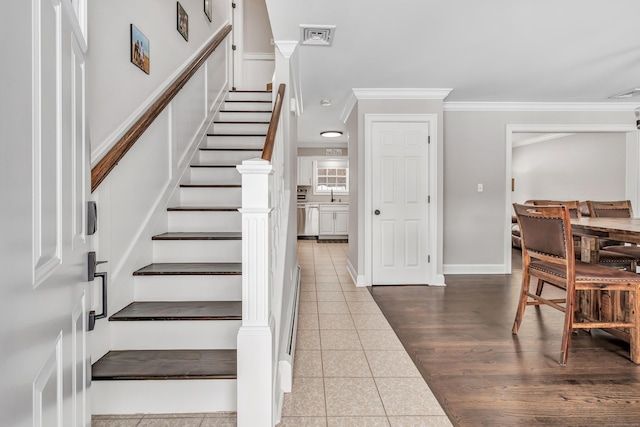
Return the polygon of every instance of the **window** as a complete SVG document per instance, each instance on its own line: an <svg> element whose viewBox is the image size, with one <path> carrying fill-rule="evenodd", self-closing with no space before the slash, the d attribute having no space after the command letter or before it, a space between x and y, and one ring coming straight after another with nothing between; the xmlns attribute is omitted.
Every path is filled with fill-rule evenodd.
<svg viewBox="0 0 640 427"><path fill-rule="evenodd" d="M314 184L314 194L329 194L332 190L334 194L348 194L348 164L347 160L317 160L315 164L313 180Z"/></svg>

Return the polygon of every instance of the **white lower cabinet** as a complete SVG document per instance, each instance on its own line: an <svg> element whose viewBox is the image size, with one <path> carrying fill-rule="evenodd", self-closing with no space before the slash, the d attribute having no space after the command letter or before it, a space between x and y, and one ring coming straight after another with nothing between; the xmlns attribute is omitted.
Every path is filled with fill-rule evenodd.
<svg viewBox="0 0 640 427"><path fill-rule="evenodd" d="M320 237L325 236L338 236L343 237L348 235L348 205L328 205L320 204L319 221L320 221L319 228L319 233Z"/></svg>

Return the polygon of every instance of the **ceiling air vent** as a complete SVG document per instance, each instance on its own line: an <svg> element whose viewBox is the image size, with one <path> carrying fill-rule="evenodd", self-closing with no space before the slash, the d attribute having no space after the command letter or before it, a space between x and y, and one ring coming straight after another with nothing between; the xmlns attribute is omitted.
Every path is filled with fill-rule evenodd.
<svg viewBox="0 0 640 427"><path fill-rule="evenodd" d="M301 45L332 46L333 40L336 25L306 25L300 25L301 31Z"/></svg>

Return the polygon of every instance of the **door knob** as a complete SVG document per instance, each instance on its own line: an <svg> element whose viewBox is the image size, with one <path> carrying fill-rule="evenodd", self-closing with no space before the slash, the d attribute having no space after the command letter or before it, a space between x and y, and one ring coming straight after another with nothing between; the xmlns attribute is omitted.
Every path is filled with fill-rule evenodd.
<svg viewBox="0 0 640 427"><path fill-rule="evenodd" d="M380 215L380 210L377 210L377 208L374 212L375 215Z"/></svg>

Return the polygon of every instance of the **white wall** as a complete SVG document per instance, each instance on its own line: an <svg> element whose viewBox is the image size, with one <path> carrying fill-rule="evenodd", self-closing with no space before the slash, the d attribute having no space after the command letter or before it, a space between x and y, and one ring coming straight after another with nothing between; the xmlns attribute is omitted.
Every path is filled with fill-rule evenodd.
<svg viewBox="0 0 640 427"><path fill-rule="evenodd" d="M176 2L149 0L111 0L89 2L89 52L87 67L89 129L92 151L92 164L96 162L117 140L125 130L154 99L180 72L182 68L222 26L230 22L230 2L223 0L213 0L213 19L210 23L203 10L203 0L180 0L181 4L189 16L189 42L185 41L177 30ZM130 62L130 26L131 22L149 39L150 61L150 75L144 72Z"/></svg>
<svg viewBox="0 0 640 427"><path fill-rule="evenodd" d="M452 268L472 273L474 266L483 265L496 270L504 266L505 241L505 206L506 182L506 127L510 124L582 124L586 125L605 124L629 125L636 123L632 112L597 112L531 111L511 112L489 111L448 111L445 103L444 132L444 253L445 273ZM483 183L485 190L481 193L477 192L477 183ZM594 164L586 168L594 171Z"/></svg>
<svg viewBox="0 0 640 427"><path fill-rule="evenodd" d="M157 118L92 195L98 206L98 230L94 243L98 259L109 261L103 268L109 273L109 316L133 300L134 279L131 273L152 262L151 236L167 229L166 206L177 202L174 192L198 146L206 136L206 132L228 89L230 41L228 36ZM201 48L214 36L218 29L209 26L206 16L202 13L205 23L198 23L202 2L186 2L181 2L189 14L190 20L189 52L184 51L186 43L173 26L164 28L164 35L157 34L158 39L176 37L184 45L176 47L175 54L158 46L155 51L153 40L150 36L151 62L151 76L147 75L125 60L123 64L131 67L134 72L131 83L125 85L122 92L111 86L116 80L122 83L126 79L121 76L107 76L93 68L97 75L90 75L93 82L104 78L104 85L95 85L89 105L98 105L111 113L104 116L92 115L92 130L100 129L103 134L118 134L120 129L126 129L137 117L137 110L147 106L154 100L141 93L136 93L132 85L133 81L157 85L149 89L155 94L163 92L171 82L168 76L175 76L181 73L196 53L190 48ZM92 336L91 353L94 361L108 350L110 345L108 322L98 322ZM154 78L154 59L166 68L164 75ZM222 20L220 4L214 1L214 23ZM109 136L98 147L109 146L116 141ZM206 34L195 31L198 26L208 29ZM120 72L128 74L125 66ZM133 94L123 98L122 93ZM95 34L95 39L105 35Z"/></svg>
<svg viewBox="0 0 640 427"><path fill-rule="evenodd" d="M349 246L357 245L357 248L350 249L348 262L354 269L350 272L355 275L358 282L364 284L365 276L365 234L371 230L365 230L364 221L365 215L372 215L364 210L365 198L364 192L365 180L364 154L366 147L364 127L365 114L438 114L438 146L442 148L443 138L443 102L439 100L422 100L418 99L400 100L360 99L355 108L357 112L357 130L349 128L350 188ZM436 232L440 235L439 241L442 242L442 199L437 206L438 212L438 224ZM433 267L438 275L442 273L442 256L436 256L437 261ZM438 171L439 175L438 184L438 192L442 198L442 171ZM443 149L439 148L437 163L442 166ZM350 117L346 125L353 126ZM436 200L436 195L432 195L432 200ZM431 248L432 251L438 251L438 248ZM357 143L352 139L357 137ZM357 174L354 184L353 178Z"/></svg>
<svg viewBox="0 0 640 427"><path fill-rule="evenodd" d="M242 81L235 84L238 90L265 90L267 83L272 81L275 64L273 37L265 0L242 0L236 4L242 9L242 39L238 40L238 47L241 51L242 59Z"/></svg>
<svg viewBox="0 0 640 427"><path fill-rule="evenodd" d="M520 203L532 199L561 200L625 200L626 160L626 139L624 133L577 133L557 139L549 140L512 148L512 175L515 181L515 190L512 194L512 202Z"/></svg>

